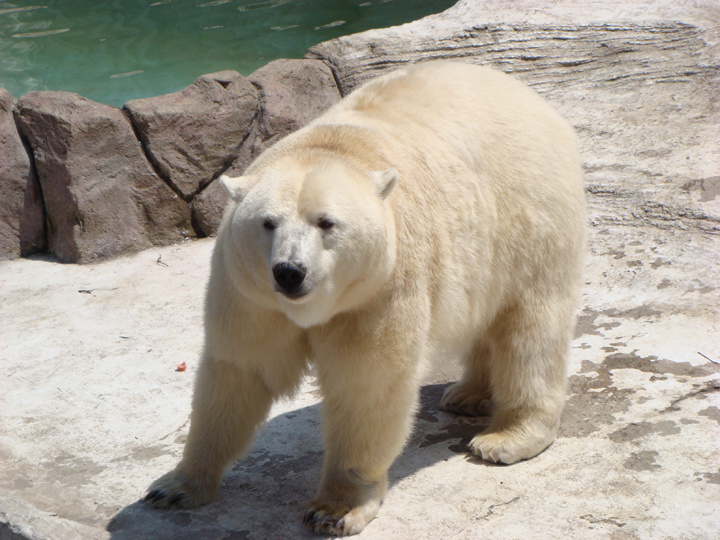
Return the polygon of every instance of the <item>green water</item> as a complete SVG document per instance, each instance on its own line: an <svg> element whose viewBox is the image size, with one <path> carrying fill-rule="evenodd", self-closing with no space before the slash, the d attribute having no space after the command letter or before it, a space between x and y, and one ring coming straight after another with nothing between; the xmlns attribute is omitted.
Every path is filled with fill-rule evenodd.
<svg viewBox="0 0 720 540"><path fill-rule="evenodd" d="M328 39L369 29L401 24L450 7L455 0L215 0L113 0L109 1L71 0L31 0L23 2L0 1L0 85L17 97L34 90L57 90L72 91L99 102L120 106L131 99L158 95L182 89L202 74L231 69L246 75L276 58L300 58L310 46Z"/></svg>

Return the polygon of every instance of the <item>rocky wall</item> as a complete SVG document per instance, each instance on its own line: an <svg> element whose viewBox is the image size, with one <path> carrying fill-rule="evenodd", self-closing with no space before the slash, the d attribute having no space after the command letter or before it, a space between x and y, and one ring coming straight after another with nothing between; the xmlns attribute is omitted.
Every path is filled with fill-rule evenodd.
<svg viewBox="0 0 720 540"><path fill-rule="evenodd" d="M227 198L215 179L223 172L237 176L264 148L309 121L364 81L406 63L442 58L461 59L510 72L545 96L577 129L584 158L591 224L597 227L621 225L684 230L717 236L720 232L720 106L720 32L717 25L720 9L712 0L628 0L618 4L602 0L543 2L539 0L462 0L446 11L409 24L342 37L312 47L303 60L276 60L246 78L229 71L202 76L182 92L128 102L122 111L62 92L35 92L16 101L0 88L0 259L48 251L63 261L84 262L187 238L207 236L215 233Z"/></svg>
<svg viewBox="0 0 720 540"><path fill-rule="evenodd" d="M32 92L16 100L0 87L0 260L47 251L63 262L90 262L151 247L215 234L227 197L215 180L224 173L238 176L265 147L314 118L341 97L331 69L320 60L275 60L246 78L233 70L204 75L182 91L155 97L130 101L121 110L66 92Z"/></svg>

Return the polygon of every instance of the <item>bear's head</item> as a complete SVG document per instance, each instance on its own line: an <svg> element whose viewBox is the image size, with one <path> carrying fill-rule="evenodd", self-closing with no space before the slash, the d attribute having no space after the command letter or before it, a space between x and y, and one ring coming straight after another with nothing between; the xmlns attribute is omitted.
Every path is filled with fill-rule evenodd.
<svg viewBox="0 0 720 540"><path fill-rule="evenodd" d="M362 171L341 158L301 159L285 156L245 176L234 178L223 176L220 180L233 200L225 220L225 263L236 287L250 300L271 309L280 310L298 326L306 328L327 322L338 313L356 308L374 295L387 280L395 263L395 231L392 213L387 199L399 176L395 168L375 172Z"/></svg>

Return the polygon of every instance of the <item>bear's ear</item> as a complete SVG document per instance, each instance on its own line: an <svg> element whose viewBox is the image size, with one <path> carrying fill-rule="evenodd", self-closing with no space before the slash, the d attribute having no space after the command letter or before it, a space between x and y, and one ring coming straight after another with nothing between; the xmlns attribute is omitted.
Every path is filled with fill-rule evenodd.
<svg viewBox="0 0 720 540"><path fill-rule="evenodd" d="M245 176L235 177L230 177L226 175L223 175L218 178L220 183L228 193L231 199L238 203L246 196L250 188L251 183L250 181L250 177Z"/></svg>
<svg viewBox="0 0 720 540"><path fill-rule="evenodd" d="M396 185L398 178L398 172L395 167L391 167L383 171L377 171L370 173L370 177L375 185L377 194L383 199L387 198L387 197Z"/></svg>

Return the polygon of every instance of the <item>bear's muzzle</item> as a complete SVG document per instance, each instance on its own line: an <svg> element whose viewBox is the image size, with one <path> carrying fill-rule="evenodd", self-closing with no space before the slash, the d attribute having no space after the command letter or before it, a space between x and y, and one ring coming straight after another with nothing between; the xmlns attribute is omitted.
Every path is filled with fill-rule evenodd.
<svg viewBox="0 0 720 540"><path fill-rule="evenodd" d="M290 298L298 298L306 294L308 291L300 289L303 283L307 274L307 270L303 265L290 262L283 262L275 265L272 270L277 287L275 288L284 295Z"/></svg>

